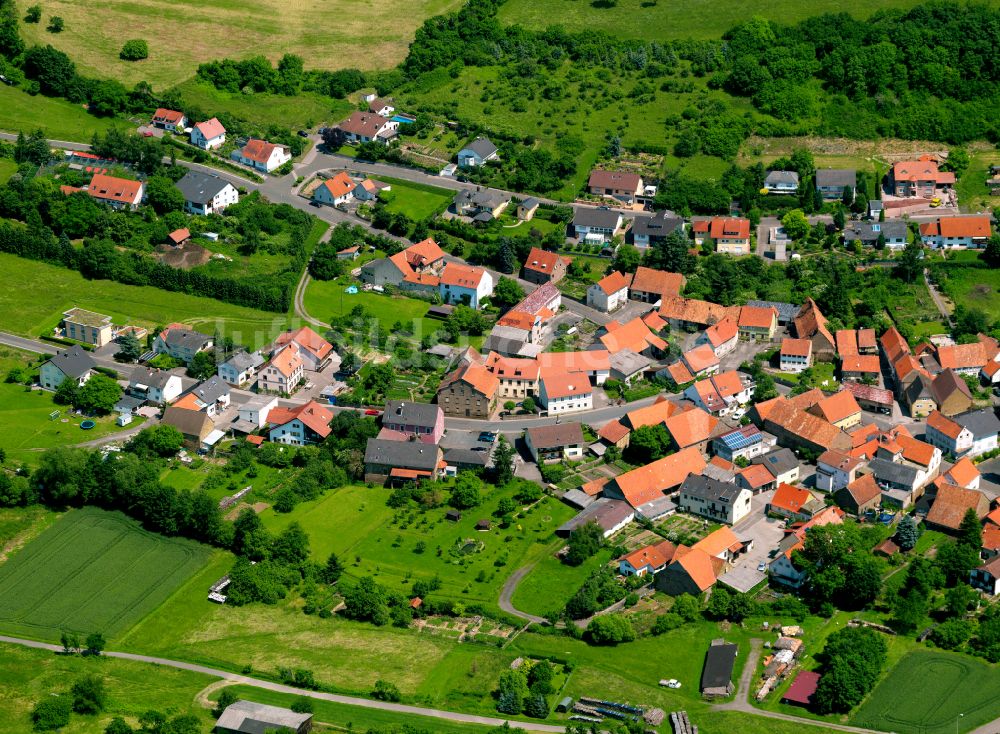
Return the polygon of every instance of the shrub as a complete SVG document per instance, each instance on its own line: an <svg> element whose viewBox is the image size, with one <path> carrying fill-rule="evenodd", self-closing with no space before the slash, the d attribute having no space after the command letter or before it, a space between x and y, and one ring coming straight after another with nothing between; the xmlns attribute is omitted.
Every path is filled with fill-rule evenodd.
<svg viewBox="0 0 1000 734"><path fill-rule="evenodd" d="M376 682L371 695L375 699L384 701L397 702L401 700L401 695L397 686L389 682L379 679Z"/></svg>
<svg viewBox="0 0 1000 734"><path fill-rule="evenodd" d="M119 55L121 60L130 61L136 61L148 58L149 53L147 41L140 39L127 40L122 48Z"/></svg>
<svg viewBox="0 0 1000 734"><path fill-rule="evenodd" d="M72 707L72 699L68 696L60 696L56 697L49 697L37 703L31 714L32 722L35 730L44 731L59 729L69 724Z"/></svg>

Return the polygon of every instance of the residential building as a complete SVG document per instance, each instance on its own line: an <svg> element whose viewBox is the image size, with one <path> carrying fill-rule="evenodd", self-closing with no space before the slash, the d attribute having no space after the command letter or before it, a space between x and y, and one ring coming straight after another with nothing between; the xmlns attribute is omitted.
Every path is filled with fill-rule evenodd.
<svg viewBox="0 0 1000 734"><path fill-rule="evenodd" d="M938 218L937 220L920 224L920 236L924 244L930 247L943 249L954 248L983 248L991 235L991 224L989 216L952 216Z"/></svg>
<svg viewBox="0 0 1000 734"><path fill-rule="evenodd" d="M807 339L785 338L782 340L779 361L779 368L782 372L791 373L799 373L812 366L812 342Z"/></svg>
<svg viewBox="0 0 1000 734"><path fill-rule="evenodd" d="M769 574L772 580L793 588L799 588L805 580L806 572L802 569L796 567L792 561L793 553L803 548L806 534L810 528L832 524L843 524L844 511L836 507L828 507L813 516L810 520L802 523L795 524L792 528L786 529L786 534L778 546L778 552L774 559L769 566Z"/></svg>
<svg viewBox="0 0 1000 734"><path fill-rule="evenodd" d="M275 339L275 350L279 349L289 344L295 344L303 361L303 368L310 371L320 372L337 356L331 344L308 326L304 326L297 329L283 332Z"/></svg>
<svg viewBox="0 0 1000 734"><path fill-rule="evenodd" d="M667 342L652 331L642 317L637 317L623 324L616 321L611 321L604 325L605 333L599 337L601 344L611 355L626 349L654 358L662 356L668 348ZM659 321L664 327L665 322Z"/></svg>
<svg viewBox="0 0 1000 734"><path fill-rule="evenodd" d="M808 410L837 427L846 430L860 424L862 417L862 410L850 391L843 390L824 398Z"/></svg>
<svg viewBox="0 0 1000 734"><path fill-rule="evenodd" d="M259 372L258 383L258 389L262 392L270 392L288 395L292 393L304 379L304 362L301 351L298 345L291 342L274 353L270 362Z"/></svg>
<svg viewBox="0 0 1000 734"><path fill-rule="evenodd" d="M190 140L192 144L204 150L211 150L219 148L226 142L226 130L219 120L214 117L206 121L196 123L193 127L190 134Z"/></svg>
<svg viewBox="0 0 1000 734"><path fill-rule="evenodd" d="M951 484L969 489L979 489L981 477L980 473L973 462L967 457L961 459L941 475L942 479Z"/></svg>
<svg viewBox="0 0 1000 734"><path fill-rule="evenodd" d="M556 535L563 538L568 538L572 531L590 523L597 524L601 529L604 538L609 538L632 522L636 515L635 510L626 502L605 497L601 497L593 501L578 514L555 530Z"/></svg>
<svg viewBox="0 0 1000 734"><path fill-rule="evenodd" d="M681 296L664 295L661 301L659 315L668 322L672 329L693 331L699 329L703 329L716 323L727 317L732 317L735 322L739 316L739 307L726 307L707 301L685 298Z"/></svg>
<svg viewBox="0 0 1000 734"><path fill-rule="evenodd" d="M836 344L835 339L828 328L826 319L813 299L808 297L793 322L795 333L798 338L811 340L813 344L813 360L826 361L832 360L836 352Z"/></svg>
<svg viewBox="0 0 1000 734"><path fill-rule="evenodd" d="M718 430L721 421L700 408L693 408L676 414L668 418L664 423L665 428L678 449L697 448L702 454L707 456L708 443L723 431Z"/></svg>
<svg viewBox="0 0 1000 734"><path fill-rule="evenodd" d="M730 370L693 383L685 391L684 396L693 402L697 407L714 416L725 417L732 415L750 403L755 386L754 382L747 376L734 370Z"/></svg>
<svg viewBox="0 0 1000 734"><path fill-rule="evenodd" d="M231 159L238 163L252 168L260 172L269 173L279 168L290 161L292 157L291 150L288 146L268 142L260 139L250 138L244 147L232 152Z"/></svg>
<svg viewBox="0 0 1000 734"><path fill-rule="evenodd" d="M850 189L852 200L855 194L857 177L856 171L852 169L817 169L815 176L816 187L825 201L842 200L845 187Z"/></svg>
<svg viewBox="0 0 1000 734"><path fill-rule="evenodd" d="M683 483L689 474L699 474L704 470L706 463L701 453L695 448L688 448L654 461L647 465L626 472L614 478L604 486L603 492L606 497L625 501L641 516L651 520L673 511L676 504L666 496L675 492Z"/></svg>
<svg viewBox="0 0 1000 734"><path fill-rule="evenodd" d="M744 341L765 342L773 339L777 326L777 312L772 308L760 308L749 306L743 306L740 310L738 321L739 338Z"/></svg>
<svg viewBox="0 0 1000 734"><path fill-rule="evenodd" d="M498 150L495 144L486 137L478 137L457 152L457 161L459 166L464 168L477 167L481 166L490 161L498 160Z"/></svg>
<svg viewBox="0 0 1000 734"><path fill-rule="evenodd" d="M848 486L858 478L858 473L866 464L865 460L837 450L831 450L825 452L818 457L815 475L815 482L817 489L831 493Z"/></svg>
<svg viewBox="0 0 1000 734"><path fill-rule="evenodd" d="M111 317L75 307L64 312L61 324L64 338L93 345L99 348L111 342L114 338L114 329Z"/></svg>
<svg viewBox="0 0 1000 734"><path fill-rule="evenodd" d="M682 353L681 359L692 379L700 377L707 377L718 372L720 365L720 360L713 350L708 345L704 344ZM682 385L682 380L677 382Z"/></svg>
<svg viewBox="0 0 1000 734"><path fill-rule="evenodd" d="M953 370L960 375L966 375L977 377L982 368L990 361L985 344L979 341L973 343L942 346L938 347L936 351L938 362L943 370Z"/></svg>
<svg viewBox="0 0 1000 734"><path fill-rule="evenodd" d="M897 386L902 388L901 399L907 406L911 416L917 419L926 417L938 409L933 393L933 380L923 370L912 370L905 381L897 377ZM909 361L910 357L904 357L901 362Z"/></svg>
<svg viewBox="0 0 1000 734"><path fill-rule="evenodd" d="M212 349L214 343L213 338L201 333L188 329L184 324L172 323L165 327L155 338L153 344L153 351L158 354L166 354L175 359L181 360L186 364L190 364L196 354Z"/></svg>
<svg viewBox="0 0 1000 734"><path fill-rule="evenodd" d="M465 362L444 378L437 392L437 402L447 416L483 418L491 418L496 409L500 380L483 365Z"/></svg>
<svg viewBox="0 0 1000 734"><path fill-rule="evenodd" d="M690 547L680 545L675 552L673 561L656 577L656 588L672 595L686 594L699 595L711 588L732 562L749 549L752 543L739 540L729 526L722 526Z"/></svg>
<svg viewBox="0 0 1000 734"><path fill-rule="evenodd" d="M377 97L368 100L369 104L369 112L385 117L392 117L395 110L395 108L391 100Z"/></svg>
<svg viewBox="0 0 1000 734"><path fill-rule="evenodd" d="M841 366L841 380L846 381L878 381L881 371L878 355L864 355L856 354L842 357Z"/></svg>
<svg viewBox="0 0 1000 734"><path fill-rule="evenodd" d="M620 272L614 271L592 285L587 289L587 306L606 313L617 309L628 302L629 285L632 278Z"/></svg>
<svg viewBox="0 0 1000 734"><path fill-rule="evenodd" d="M336 128L347 143L360 143L375 142L386 144L398 134L399 121L369 112L354 111L349 117L338 124Z"/></svg>
<svg viewBox="0 0 1000 734"><path fill-rule="evenodd" d="M954 173L940 171L938 163L930 156L923 156L917 161L903 161L895 163L889 173L889 186L894 195L898 197L916 197L931 199L943 193L955 184L956 178Z"/></svg>
<svg viewBox="0 0 1000 734"><path fill-rule="evenodd" d="M364 202L374 201L378 199L381 192L386 191L391 191L391 185L375 179L368 178L355 183L352 193L353 198L359 201Z"/></svg>
<svg viewBox="0 0 1000 734"><path fill-rule="evenodd" d="M774 478L776 483L795 484L800 478L800 468L799 461L795 454L788 448L775 448L768 452L751 459L751 464L765 467Z"/></svg>
<svg viewBox="0 0 1000 734"><path fill-rule="evenodd" d="M335 175L322 181L313 191L312 199L314 203L330 206L339 206L352 200L358 184L344 171L340 171Z"/></svg>
<svg viewBox="0 0 1000 734"><path fill-rule="evenodd" d="M382 428L400 434L405 438L414 438L425 443L438 444L445 433L444 413L440 405L436 405L400 400L390 400L386 403L382 416Z"/></svg>
<svg viewBox="0 0 1000 734"><path fill-rule="evenodd" d="M537 357L542 377L548 374L559 373L578 373L584 376L594 385L603 385L610 375L610 355L606 350L598 349L592 349L587 351L567 352L548 352L540 353Z"/></svg>
<svg viewBox="0 0 1000 734"><path fill-rule="evenodd" d="M970 571L969 583L973 588L978 589L992 596L1000 595L1000 554L985 563Z"/></svg>
<svg viewBox="0 0 1000 734"><path fill-rule="evenodd" d="M156 405L165 405L171 403L179 397L183 389L183 384L180 376L164 370L149 368L136 368L131 374L128 387L129 394L146 402Z"/></svg>
<svg viewBox="0 0 1000 734"><path fill-rule="evenodd" d="M681 274L658 270L639 265L630 281L628 297L632 300L653 304L660 303L665 296L678 296L685 286L686 278Z"/></svg>
<svg viewBox="0 0 1000 734"><path fill-rule="evenodd" d="M750 221L744 218L724 217L716 217L706 220L693 221L692 228L695 234L695 244L700 246L706 239L710 239L715 245L716 252L732 255L745 255L751 253L751 246Z"/></svg>
<svg viewBox="0 0 1000 734"><path fill-rule="evenodd" d="M365 468L365 481L377 484L399 484L424 480L437 480L443 468L442 453L440 447L420 442L387 440L375 438L369 438L367 444L364 458Z"/></svg>
<svg viewBox="0 0 1000 734"><path fill-rule="evenodd" d="M455 214L472 218L476 223L487 223L500 216L510 202L510 197L498 191L478 187L474 190L462 189L454 196L451 207Z"/></svg>
<svg viewBox="0 0 1000 734"><path fill-rule="evenodd" d="M931 383L931 393L936 404L939 412L948 417L954 416L971 410L973 403L973 399L968 385L954 369L947 368L934 377Z"/></svg>
<svg viewBox="0 0 1000 734"><path fill-rule="evenodd" d="M315 401L291 407L274 407L268 413L269 438L271 442L300 446L315 444L323 441L331 432L330 424L334 414L326 407Z"/></svg>
<svg viewBox="0 0 1000 734"><path fill-rule="evenodd" d="M585 443L581 423L569 422L528 428L525 432L525 443L535 462L539 464L565 460L578 460L582 458L584 453Z"/></svg>
<svg viewBox="0 0 1000 734"><path fill-rule="evenodd" d="M177 133L182 133L187 125L187 119L183 113L178 111L162 108L157 108L154 113L151 119L151 124L155 127Z"/></svg>
<svg viewBox="0 0 1000 734"><path fill-rule="evenodd" d="M59 351L42 365L40 369L39 382L44 389L55 390L66 380L72 380L79 387L85 384L92 375L97 366L90 354L79 345L75 345L66 350Z"/></svg>
<svg viewBox="0 0 1000 734"><path fill-rule="evenodd" d="M967 412L950 417L945 416L936 410L927 417L926 428L926 441L941 449L943 453L959 458L967 456L970 458L998 448L997 434L1000 429L1000 422L991 408Z"/></svg>
<svg viewBox="0 0 1000 734"><path fill-rule="evenodd" d="M872 354L878 355L879 349L874 329L868 328L857 330L857 343L859 353L863 355Z"/></svg>
<svg viewBox="0 0 1000 734"><path fill-rule="evenodd" d="M439 285L442 302L450 304L462 304L478 310L482 305L483 300L488 298L492 295L494 287L493 277L485 268L452 262L446 265L440 277Z"/></svg>
<svg viewBox="0 0 1000 734"><path fill-rule="evenodd" d="M882 491L873 474L867 473L860 475L848 484L841 487L834 492L835 499L840 507L846 512L855 516L860 516L879 507L882 497Z"/></svg>
<svg viewBox="0 0 1000 734"><path fill-rule="evenodd" d="M485 367L498 378L499 382L498 394L499 398L505 401L509 399L520 401L527 397L534 397L538 394L540 366L538 362L534 359L513 358L499 355L495 352L490 352Z"/></svg>
<svg viewBox="0 0 1000 734"><path fill-rule="evenodd" d="M720 359L734 350L739 340L739 330L737 318L727 316L704 330L695 341L696 347L706 343L712 348L716 356Z"/></svg>
<svg viewBox="0 0 1000 734"><path fill-rule="evenodd" d="M637 215L633 220L633 224L628 233L628 240L636 247L642 249L662 244L670 234L676 231L684 232L684 220L672 212L665 210L661 210L650 216Z"/></svg>
<svg viewBox="0 0 1000 734"><path fill-rule="evenodd" d="M968 511L972 510L981 521L989 511L989 499L981 492L975 489L970 489L958 486L940 480L935 483L937 492L925 519L925 523L928 528L951 534L957 534L961 523Z"/></svg>
<svg viewBox="0 0 1000 734"><path fill-rule="evenodd" d="M270 413L278 404L278 398L274 396L255 395L239 406L238 419L233 428L245 433L250 433L267 425Z"/></svg>
<svg viewBox="0 0 1000 734"><path fill-rule="evenodd" d="M627 348L625 348L610 355L611 378L630 386L634 380L642 379L649 371L652 365L652 360Z"/></svg>
<svg viewBox="0 0 1000 734"><path fill-rule="evenodd" d="M168 406L164 411L161 424L174 427L182 434L185 446L190 449L198 451L210 450L225 436L225 431L217 429L214 420L204 411L184 407Z"/></svg>
<svg viewBox="0 0 1000 734"><path fill-rule="evenodd" d="M184 210L189 213L199 215L206 215L223 212L230 205L239 202L239 191L230 183L217 176L198 171L190 170L175 185L181 192L185 200Z"/></svg>
<svg viewBox="0 0 1000 734"><path fill-rule="evenodd" d="M756 457L769 452L776 446L776 438L772 435L759 429L753 425L746 425L728 432L714 438L712 444L713 454L730 462L734 462L739 459L751 460Z"/></svg>
<svg viewBox="0 0 1000 734"><path fill-rule="evenodd" d="M136 181L107 175L102 173L95 173L86 189L89 196L116 209L136 210L144 199L145 191L144 184L140 181Z"/></svg>
<svg viewBox="0 0 1000 734"><path fill-rule="evenodd" d="M237 351L226 360L218 365L217 374L230 385L242 388L253 383L256 379L258 371L266 361L261 353L257 351L250 353L243 351Z"/></svg>
<svg viewBox="0 0 1000 734"><path fill-rule="evenodd" d="M593 408L593 389L588 379L580 373L553 373L547 375L543 374L540 381L539 397L541 406L546 410L549 415L553 415L590 410Z"/></svg>
<svg viewBox="0 0 1000 734"><path fill-rule="evenodd" d="M591 172L588 182L588 190L591 195L603 197L609 197L626 204L631 205L643 193L644 187L643 181L640 175L636 173L621 171L611 171L596 169Z"/></svg>
<svg viewBox="0 0 1000 734"><path fill-rule="evenodd" d="M522 272L523 279L535 284L556 283L565 276L567 267L571 259L552 252L532 247L523 265Z"/></svg>
<svg viewBox="0 0 1000 734"><path fill-rule="evenodd" d="M516 216L519 221L528 221L532 220L540 204L539 199L532 197L528 197L523 200L517 205Z"/></svg>
<svg viewBox="0 0 1000 734"><path fill-rule="evenodd" d="M784 483L780 483L766 508L767 514L783 517L793 521L806 521L824 507L824 503L805 488L799 487Z"/></svg>
<svg viewBox="0 0 1000 734"><path fill-rule="evenodd" d="M672 542L666 540L634 550L618 559L619 573L624 576L651 576L663 570L673 559L677 546Z"/></svg>
<svg viewBox="0 0 1000 734"><path fill-rule="evenodd" d="M590 207L583 206L575 208L572 223L574 234L579 240L592 244L603 244L613 239L622 230L623 220L621 213L602 207Z"/></svg>
<svg viewBox="0 0 1000 734"><path fill-rule="evenodd" d="M846 223L843 236L845 244L849 245L855 242L867 247L876 247L881 243L887 250L894 251L904 249L907 243L909 230L906 222L901 219L892 219L880 222L850 221Z"/></svg>
<svg viewBox="0 0 1000 734"><path fill-rule="evenodd" d="M731 525L737 523L750 512L753 493L749 490L739 486L733 482L724 482L702 475L689 475L681 485L678 497L678 509L687 512L705 517L715 521Z"/></svg>
<svg viewBox="0 0 1000 734"><path fill-rule="evenodd" d="M842 390L851 392L861 409L888 415L892 413L894 400L892 392L886 389L851 381L842 383Z"/></svg>
<svg viewBox="0 0 1000 734"><path fill-rule="evenodd" d="M799 176L797 172L793 171L772 170L767 175L764 182L764 186L768 194L775 194L796 195L798 191L799 181Z"/></svg>
<svg viewBox="0 0 1000 734"><path fill-rule="evenodd" d="M174 405L185 408L203 411L213 418L217 418L219 412L224 410L230 405L231 397L230 386L217 375L213 375L197 385L177 401Z"/></svg>
<svg viewBox="0 0 1000 734"><path fill-rule="evenodd" d="M428 238L405 249L389 257L368 262L361 268L360 279L363 283L374 285L394 285L402 289L423 290L429 292L437 292L439 288L439 277L445 266L444 253L433 239Z"/></svg>

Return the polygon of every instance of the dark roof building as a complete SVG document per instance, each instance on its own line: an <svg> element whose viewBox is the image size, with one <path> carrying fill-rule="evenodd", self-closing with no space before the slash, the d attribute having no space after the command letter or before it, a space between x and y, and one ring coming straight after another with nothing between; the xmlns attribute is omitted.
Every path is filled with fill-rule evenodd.
<svg viewBox="0 0 1000 734"><path fill-rule="evenodd" d="M707 651L701 680L701 691L704 696L726 696L732 693L734 689L732 676L738 651L737 645L720 640L714 640Z"/></svg>
<svg viewBox="0 0 1000 734"><path fill-rule="evenodd" d="M831 188L835 187L843 189L845 187L855 188L857 178L856 171L852 169L817 169L815 176L817 188Z"/></svg>
<svg viewBox="0 0 1000 734"><path fill-rule="evenodd" d="M636 216L629 234L629 239L633 244L637 243L647 245L655 244L661 242L671 233L683 227L683 219L672 212L664 210L649 216Z"/></svg>
<svg viewBox="0 0 1000 734"><path fill-rule="evenodd" d="M579 207L575 209L573 221L573 226L595 229L599 229L616 230L620 223L621 216L618 212L602 207Z"/></svg>
<svg viewBox="0 0 1000 734"><path fill-rule="evenodd" d="M306 734L310 731L312 723L312 714L295 712L284 708L240 700L227 707L216 722L215 731L221 734L263 734L270 731L287 731L296 734Z"/></svg>
<svg viewBox="0 0 1000 734"><path fill-rule="evenodd" d="M793 471L799 467L799 460L791 450L787 448L778 448L767 453L753 458L750 463L762 465L768 469L776 478Z"/></svg>
<svg viewBox="0 0 1000 734"><path fill-rule="evenodd" d="M553 424L528 428L527 433L532 446L537 449L546 449L559 448L574 444L582 444L584 440L581 423L567 423Z"/></svg>
<svg viewBox="0 0 1000 734"><path fill-rule="evenodd" d="M374 438L369 438L366 446L365 457L365 482L384 483L387 479L397 481L411 481L436 478L440 469L441 451L437 446L417 441L397 441Z"/></svg>
<svg viewBox="0 0 1000 734"><path fill-rule="evenodd" d="M218 176L208 174L198 171L188 171L175 185L181 192L187 202L204 205L209 203L230 184Z"/></svg>
<svg viewBox="0 0 1000 734"><path fill-rule="evenodd" d="M821 676L816 672L803 670L798 673L791 685L782 698L782 702L807 707L811 704L812 695L815 693Z"/></svg>
<svg viewBox="0 0 1000 734"><path fill-rule="evenodd" d="M601 497L556 530L556 534L562 537L568 537L573 530L590 522L595 522L602 530L605 537L609 537L634 519L635 511L626 501Z"/></svg>
<svg viewBox="0 0 1000 734"><path fill-rule="evenodd" d="M905 242L908 230L906 222L900 219L890 219L883 222L871 222L851 221L846 224L844 232L844 239L847 243L858 241L866 245L874 245L878 240L880 234L884 237L885 241L890 242L902 240Z"/></svg>
<svg viewBox="0 0 1000 734"><path fill-rule="evenodd" d="M57 353L48 361L59 370L67 377L73 379L79 379L95 368L96 363L88 352L77 344L68 349Z"/></svg>

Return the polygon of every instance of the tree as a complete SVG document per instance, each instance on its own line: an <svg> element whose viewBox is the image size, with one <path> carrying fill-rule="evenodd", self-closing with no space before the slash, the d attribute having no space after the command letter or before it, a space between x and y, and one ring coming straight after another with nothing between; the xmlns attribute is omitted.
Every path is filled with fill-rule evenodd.
<svg viewBox="0 0 1000 734"><path fill-rule="evenodd" d="M713 588L706 612L712 619L722 620L727 619L729 615L730 609L731 594L722 586L717 586Z"/></svg>
<svg viewBox="0 0 1000 734"><path fill-rule="evenodd" d="M63 650L64 654L68 654L78 652L80 648L80 642L78 634L63 631L61 635L60 641L63 646Z"/></svg>
<svg viewBox="0 0 1000 734"><path fill-rule="evenodd" d="M522 402L522 408L525 412L530 413L536 412L537 408L534 399L530 397L526 397Z"/></svg>
<svg viewBox="0 0 1000 734"><path fill-rule="evenodd" d="M57 387L52 398L56 404L63 405L74 405L77 401L80 388L75 380L66 378L62 380Z"/></svg>
<svg viewBox="0 0 1000 734"><path fill-rule="evenodd" d="M793 240L797 241L803 238L809 233L810 227L809 223L804 213L801 209L795 209L786 213L781 219L782 225L788 237Z"/></svg>
<svg viewBox="0 0 1000 734"><path fill-rule="evenodd" d="M352 351L345 351L342 357L341 365L340 369L347 374L353 374L359 369L361 365L359 357Z"/></svg>
<svg viewBox="0 0 1000 734"><path fill-rule="evenodd" d="M970 155L966 149L957 147L950 150L948 156L941 166L941 170L954 172L957 179L968 169L971 162Z"/></svg>
<svg viewBox="0 0 1000 734"><path fill-rule="evenodd" d="M70 689L73 697L73 710L80 714L94 714L102 712L106 705L106 696L103 679L97 676L90 675L77 680Z"/></svg>
<svg viewBox="0 0 1000 734"><path fill-rule="evenodd" d="M104 734L134 734L134 731L130 725L121 717L114 717L105 728Z"/></svg>
<svg viewBox="0 0 1000 734"><path fill-rule="evenodd" d="M990 238L987 243L982 256L986 263L992 268L1000 267L1000 233L995 233Z"/></svg>
<svg viewBox="0 0 1000 734"><path fill-rule="evenodd" d="M525 700L529 694L529 689L526 675L521 670L504 670L499 677L497 710L501 713L513 715L518 715L522 713Z"/></svg>
<svg viewBox="0 0 1000 734"><path fill-rule="evenodd" d="M652 247L648 248L645 255L645 265L657 269L685 274L689 274L694 266L689 251L691 243L681 230L676 230Z"/></svg>
<svg viewBox="0 0 1000 734"><path fill-rule="evenodd" d="M373 690L371 694L373 699L385 701L396 702L401 701L401 695L397 686L389 682L380 679L375 682Z"/></svg>
<svg viewBox="0 0 1000 734"><path fill-rule="evenodd" d="M895 270L896 275L905 282L910 283L914 283L923 271L923 247L919 239L915 239L907 244L897 262Z"/></svg>
<svg viewBox="0 0 1000 734"><path fill-rule="evenodd" d="M959 544L967 546L979 553L982 547L982 527L978 515L974 509L969 508L966 512L959 526L957 541Z"/></svg>
<svg viewBox="0 0 1000 734"><path fill-rule="evenodd" d="M923 621L927 615L929 607L928 597L919 593L910 593L905 595L899 594L892 601L894 626L900 630L906 632L915 630Z"/></svg>
<svg viewBox="0 0 1000 734"><path fill-rule="evenodd" d="M855 198L855 192L852 186L848 185L844 186L841 200L844 207L850 208L853 206Z"/></svg>
<svg viewBox="0 0 1000 734"><path fill-rule="evenodd" d="M520 302L524 298L525 294L523 288L514 279L501 276L496 283L491 299L494 304L501 308L509 308Z"/></svg>
<svg viewBox="0 0 1000 734"><path fill-rule="evenodd" d="M582 565L585 561L594 555L604 546L605 542L603 531L596 522L588 522L576 528L570 533L567 544L568 548L563 560L567 565L574 566Z"/></svg>
<svg viewBox="0 0 1000 734"><path fill-rule="evenodd" d="M197 352L193 358L187 369L188 376L201 380L207 379L216 373L217 368L215 354L212 350Z"/></svg>
<svg viewBox="0 0 1000 734"><path fill-rule="evenodd" d="M548 718L549 712L549 707L544 695L536 694L532 694L528 698L524 706L524 712L527 716L540 719Z"/></svg>
<svg viewBox="0 0 1000 734"><path fill-rule="evenodd" d="M238 696L232 688L227 687L221 691L212 713L215 718L219 718L227 707L239 700Z"/></svg>
<svg viewBox="0 0 1000 734"><path fill-rule="evenodd" d="M125 42L121 50L119 55L122 60L129 61L136 61L148 58L149 52L147 41L140 39L133 39Z"/></svg>
<svg viewBox="0 0 1000 734"><path fill-rule="evenodd" d="M168 213L182 211L185 205L185 198L183 193L176 187L171 179L165 176L151 176L146 182L145 190L146 198L146 203L150 205L156 213L162 216Z"/></svg>
<svg viewBox="0 0 1000 734"><path fill-rule="evenodd" d="M384 588L379 585L371 576L363 576L355 586L344 593L345 615L350 618L361 621L369 621L379 626L387 624L390 620L388 605L388 596Z"/></svg>
<svg viewBox="0 0 1000 734"><path fill-rule="evenodd" d="M642 261L642 255L636 247L626 244L621 244L616 250L613 262L615 270L625 273L634 273Z"/></svg>
<svg viewBox="0 0 1000 734"><path fill-rule="evenodd" d="M846 223L846 217L843 208L837 206L833 213L833 224L838 231L843 231Z"/></svg>
<svg viewBox="0 0 1000 734"><path fill-rule="evenodd" d="M143 429L126 445L126 449L141 456L151 455L162 458L168 458L177 454L183 446L184 440L183 434L175 427L165 424L161 424L156 426Z"/></svg>
<svg viewBox="0 0 1000 734"><path fill-rule="evenodd" d="M673 444L673 439L664 425L662 423L653 425L643 426L633 431L630 437L628 446L625 451L625 455L630 462L641 465L647 464L655 460L662 458L668 454Z"/></svg>
<svg viewBox="0 0 1000 734"><path fill-rule="evenodd" d="M910 515L906 515L899 524L895 536L896 542L902 551L907 551L912 550L916 545L919 535L919 529L916 523Z"/></svg>
<svg viewBox="0 0 1000 734"><path fill-rule="evenodd" d="M272 559L280 563L291 566L299 566L309 558L309 539L307 533L297 521L292 523L275 538L271 548Z"/></svg>
<svg viewBox="0 0 1000 734"><path fill-rule="evenodd" d="M470 472L464 472L460 474L452 491L450 499L450 505L458 509L467 509L478 506L482 502L481 492L485 486L484 482L477 476Z"/></svg>
<svg viewBox="0 0 1000 734"><path fill-rule="evenodd" d="M314 706L313 701L311 698L304 696L300 696L293 700L290 706L291 710L297 713L314 713Z"/></svg>
<svg viewBox="0 0 1000 734"><path fill-rule="evenodd" d="M980 564L979 549L959 542L945 544L939 547L937 558L938 565L944 574L946 582L949 586L968 579L970 571Z"/></svg>
<svg viewBox="0 0 1000 734"><path fill-rule="evenodd" d="M95 374L78 390L74 405L84 411L97 413L102 415L112 412L116 403L121 399L122 390L118 382L102 374Z"/></svg>
<svg viewBox="0 0 1000 734"><path fill-rule="evenodd" d="M64 21L62 17L58 16L52 16L47 27L47 31L54 33L61 33L64 29Z"/></svg>
<svg viewBox="0 0 1000 734"><path fill-rule="evenodd" d="M498 264L498 269L503 273L512 274L517 268L517 261L513 246L509 238L505 237L500 240L497 256ZM505 280L501 276L500 281ZM523 299L523 291L521 296Z"/></svg>
<svg viewBox="0 0 1000 734"><path fill-rule="evenodd" d="M945 605L948 612L951 616L960 617L966 614L969 610L973 608L977 601L978 595L974 589L966 583L959 583L946 591L945 596Z"/></svg>
<svg viewBox="0 0 1000 734"><path fill-rule="evenodd" d="M588 625L586 632L592 643L600 645L614 645L624 642L634 641L635 637L635 632L628 618L620 614L605 614L593 618Z"/></svg>
<svg viewBox="0 0 1000 734"><path fill-rule="evenodd" d="M319 576L323 582L331 585L337 582L343 573L343 565L335 553L331 552L324 566L320 571Z"/></svg>
<svg viewBox="0 0 1000 734"><path fill-rule="evenodd" d="M818 713L846 712L858 704L872 688L880 675L886 661L888 647L886 641L879 633L867 628L843 628L831 634L821 654L823 663L822 676L812 700L813 706Z"/></svg>
<svg viewBox="0 0 1000 734"><path fill-rule="evenodd" d="M931 633L931 638L934 643L943 649L954 650L962 646L971 638L973 631L973 625L966 619L949 619L937 626Z"/></svg>
<svg viewBox="0 0 1000 734"><path fill-rule="evenodd" d="M106 643L103 633L95 632L88 635L85 641L86 653L90 655L97 656L101 655L105 647Z"/></svg>
<svg viewBox="0 0 1000 734"><path fill-rule="evenodd" d="M505 436L500 435L494 450L493 462L494 460L493 473L494 482L499 485L503 485L509 482L513 478L514 474L513 462L514 458L514 450L512 446Z"/></svg>
<svg viewBox="0 0 1000 734"><path fill-rule="evenodd" d="M26 137L23 132L19 132L14 149L14 159L18 164L28 162L40 165L46 164L53 155L43 130L37 130Z"/></svg>
<svg viewBox="0 0 1000 734"><path fill-rule="evenodd" d="M41 731L61 729L69 724L72 710L72 699L64 694L56 697L47 697L36 704L31 713L32 722L35 729Z"/></svg>
<svg viewBox="0 0 1000 734"><path fill-rule="evenodd" d="M29 23L36 24L40 22L42 11L41 6L36 4L29 7L24 18L24 22Z"/></svg>
<svg viewBox="0 0 1000 734"><path fill-rule="evenodd" d="M113 356L116 360L121 362L130 363L137 361L144 351L138 338L130 331L124 334L119 340L119 351Z"/></svg>

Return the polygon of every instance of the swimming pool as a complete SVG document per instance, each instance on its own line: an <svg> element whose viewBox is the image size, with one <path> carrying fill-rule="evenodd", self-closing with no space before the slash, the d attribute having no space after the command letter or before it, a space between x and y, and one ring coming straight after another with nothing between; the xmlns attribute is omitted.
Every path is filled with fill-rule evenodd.
<svg viewBox="0 0 1000 734"><path fill-rule="evenodd" d="M411 124L415 122L415 118L411 116L400 114L396 114L390 119L400 123Z"/></svg>

